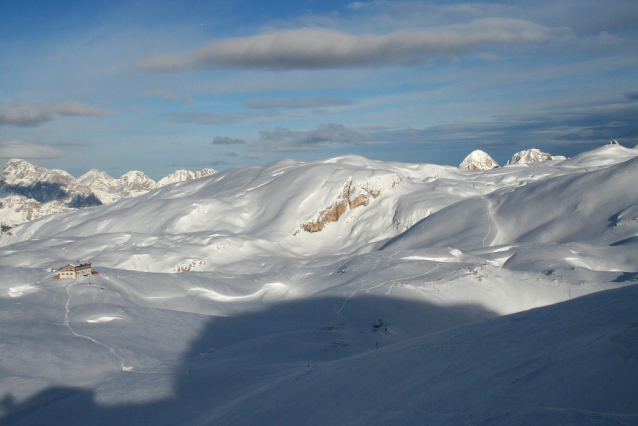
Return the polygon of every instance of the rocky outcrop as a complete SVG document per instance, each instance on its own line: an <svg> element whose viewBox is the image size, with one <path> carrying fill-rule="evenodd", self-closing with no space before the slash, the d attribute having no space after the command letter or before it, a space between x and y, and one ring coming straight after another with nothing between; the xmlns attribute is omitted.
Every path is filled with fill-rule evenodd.
<svg viewBox="0 0 638 426"><path fill-rule="evenodd" d="M489 156L488 154L481 150L475 150L465 158L459 166L459 168L471 171L483 171L488 170L499 167L498 163Z"/></svg>
<svg viewBox="0 0 638 426"><path fill-rule="evenodd" d="M344 184L340 192L332 204L319 212L317 219L301 224L300 229L307 232L318 232L324 229L327 224L338 221L348 210L354 209L360 206L367 206L371 200L379 197L384 191L392 188L402 182L401 176L397 175L393 175L386 179L374 183L369 181L360 184L356 184L350 179Z"/></svg>
<svg viewBox="0 0 638 426"><path fill-rule="evenodd" d="M551 154L543 152L538 149L529 149L523 151L517 152L507 163L507 165L536 163L536 162L552 160L563 160L567 158L561 156L552 156Z"/></svg>

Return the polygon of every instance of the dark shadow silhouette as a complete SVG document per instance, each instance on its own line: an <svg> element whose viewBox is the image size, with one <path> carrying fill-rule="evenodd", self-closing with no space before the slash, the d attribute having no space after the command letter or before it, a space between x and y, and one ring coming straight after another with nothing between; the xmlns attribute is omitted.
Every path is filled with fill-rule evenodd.
<svg viewBox="0 0 638 426"><path fill-rule="evenodd" d="M300 375L319 365L351 357L411 338L443 330L459 325L496 317L496 313L475 305L441 306L423 302L363 295L351 298L322 298L295 300L269 305L262 311L242 314L235 317L211 317L204 329L171 371L173 396L146 403L105 406L96 402L95 393L92 389L69 387L51 387L20 403L16 403L10 394L2 400L0 424L4 426L44 424L85 425L178 425L194 421L203 414L243 396L287 375ZM136 388L141 391L153 385L151 374L134 370L121 373L116 382L133 398ZM378 327L380 320L385 327Z"/></svg>
<svg viewBox="0 0 638 426"><path fill-rule="evenodd" d="M622 283L627 282L638 281L638 273L634 272L624 272L611 282L615 282Z"/></svg>
<svg viewBox="0 0 638 426"><path fill-rule="evenodd" d="M102 205L102 203L93 193L89 193L91 194L85 196L77 194L73 195L70 200L66 205L71 208L81 208L97 206Z"/></svg>
<svg viewBox="0 0 638 426"><path fill-rule="evenodd" d="M610 244L610 246L620 246L628 244L634 244L638 245L638 236L633 236L635 237L630 237Z"/></svg>
<svg viewBox="0 0 638 426"><path fill-rule="evenodd" d="M8 184L2 185L1 189L4 194L8 195L12 194L19 195L32 199L40 203L45 203L58 200L64 201L68 200L66 206L73 208L78 208L102 205L102 203L92 192L86 195L75 194L71 195L64 189L64 185L60 183L37 182L32 185L12 185Z"/></svg>
<svg viewBox="0 0 638 426"><path fill-rule="evenodd" d="M59 183L37 182L32 185L13 185L7 184L2 187L3 192L19 195L33 199L40 203L44 203L56 200L69 198L69 194L65 190L63 185Z"/></svg>

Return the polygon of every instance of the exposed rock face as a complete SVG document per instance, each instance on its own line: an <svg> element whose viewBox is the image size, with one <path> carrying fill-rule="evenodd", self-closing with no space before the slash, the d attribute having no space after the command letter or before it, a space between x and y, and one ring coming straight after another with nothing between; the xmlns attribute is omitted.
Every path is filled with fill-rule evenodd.
<svg viewBox="0 0 638 426"><path fill-rule="evenodd" d="M335 222L349 210L354 209L360 206L367 206L371 200L381 196L384 190L391 189L402 182L401 176L392 174L386 182L378 182L374 185L371 181L358 184L353 183L351 179L344 184L340 193L331 205L319 212L317 219L300 225L301 229L307 232L320 232L329 222Z"/></svg>
<svg viewBox="0 0 638 426"><path fill-rule="evenodd" d="M538 162L542 161L553 160L563 160L567 158L560 156L552 156L551 154L543 152L538 149L529 149L522 151L518 152L508 161L507 165L518 164L525 164Z"/></svg>
<svg viewBox="0 0 638 426"><path fill-rule="evenodd" d="M474 150L471 154L467 156L459 166L459 168L472 171L480 171L489 170L494 168L499 167L498 163L489 156L488 154L481 150Z"/></svg>
<svg viewBox="0 0 638 426"><path fill-rule="evenodd" d="M101 171L93 169L76 179L68 173L62 170L42 168L18 159L10 159L0 174L0 223L10 226L36 219L49 214L62 212L104 204L109 204L118 200L143 194L160 186L143 172L131 171L116 179ZM194 179L216 173L213 169L205 169L195 173L185 170L177 172L161 180L165 184Z"/></svg>

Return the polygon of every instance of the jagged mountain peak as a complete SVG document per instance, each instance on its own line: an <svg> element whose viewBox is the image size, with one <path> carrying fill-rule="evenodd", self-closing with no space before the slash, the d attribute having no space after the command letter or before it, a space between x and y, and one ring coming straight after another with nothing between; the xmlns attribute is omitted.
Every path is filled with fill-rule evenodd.
<svg viewBox="0 0 638 426"><path fill-rule="evenodd" d="M205 168L201 170L196 172L195 173L195 179L201 178L202 177L206 177L217 173L217 171L213 169L209 168Z"/></svg>
<svg viewBox="0 0 638 426"><path fill-rule="evenodd" d="M491 156L485 152L481 150L475 150L467 156L459 166L459 168L472 171L480 171L489 170L500 166Z"/></svg>
<svg viewBox="0 0 638 426"><path fill-rule="evenodd" d="M191 171L183 169L180 169L171 174L168 175L157 182L157 187L162 187L169 184L177 182L188 181L195 179L195 173Z"/></svg>
<svg viewBox="0 0 638 426"><path fill-rule="evenodd" d="M91 169L77 179L79 181L88 180L92 180L100 178L103 179L115 179L106 173L106 172L95 169Z"/></svg>
<svg viewBox="0 0 638 426"><path fill-rule="evenodd" d="M0 177L5 184L26 186L41 182L65 184L71 184L75 179L70 174L65 171L57 169L48 169L34 165L24 160L14 158L8 161L6 166L0 174Z"/></svg>
<svg viewBox="0 0 638 426"><path fill-rule="evenodd" d="M195 179L212 175L218 173L213 169L205 168L200 171L194 172L184 169L180 169L169 175L161 179L157 183L157 188L165 186L173 183L189 181Z"/></svg>
<svg viewBox="0 0 638 426"><path fill-rule="evenodd" d="M121 176L119 180L123 182L125 186L132 190L139 191L148 191L152 190L156 188L156 182L144 173L140 171L129 171Z"/></svg>
<svg viewBox="0 0 638 426"><path fill-rule="evenodd" d="M36 219L49 214L63 212L103 204L109 204L121 199L140 195L158 188L157 183L141 171L131 171L124 174L119 178L113 178L105 172L93 168L77 179L65 171L56 169L48 169L34 165L25 160L14 158L9 160L0 174L0 222L11 226ZM205 169L195 173L184 170L172 174L172 182L194 179L216 173L213 169Z"/></svg>

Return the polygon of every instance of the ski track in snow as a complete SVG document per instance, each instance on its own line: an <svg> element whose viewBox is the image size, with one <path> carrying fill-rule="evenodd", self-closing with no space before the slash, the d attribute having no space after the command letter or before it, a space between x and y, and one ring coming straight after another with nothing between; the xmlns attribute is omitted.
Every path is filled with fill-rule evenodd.
<svg viewBox="0 0 638 426"><path fill-rule="evenodd" d="M344 308L349 301L359 292L367 292L374 289L382 286L388 284L392 283L390 287L386 293L386 296L389 296L393 287L401 282L415 279L426 275L432 272L441 266L442 263L438 263L435 267L428 271L411 277L406 277L399 279L386 281L368 288L360 289L362 288L356 290L345 300L340 308L337 312L337 317L341 319L341 313Z"/></svg>
<svg viewBox="0 0 638 426"><path fill-rule="evenodd" d="M79 283L74 283L66 286L66 291L68 295L67 301L65 305L65 312L64 325L69 329L71 333L77 337L86 339L92 342L109 350L114 356L120 360L120 366L121 370L127 372L132 371L133 367L125 366L124 360L121 356L117 354L113 348L93 338L75 332L70 325L69 321L70 309L70 304L72 296L70 290L70 288Z"/></svg>
<svg viewBox="0 0 638 426"><path fill-rule="evenodd" d="M486 208L488 223L488 230L483 240L482 246L485 248L485 244L486 240L489 236L491 231L491 223L494 222L493 218L492 218L489 200L486 200ZM496 235L492 240L492 242L496 240Z"/></svg>

